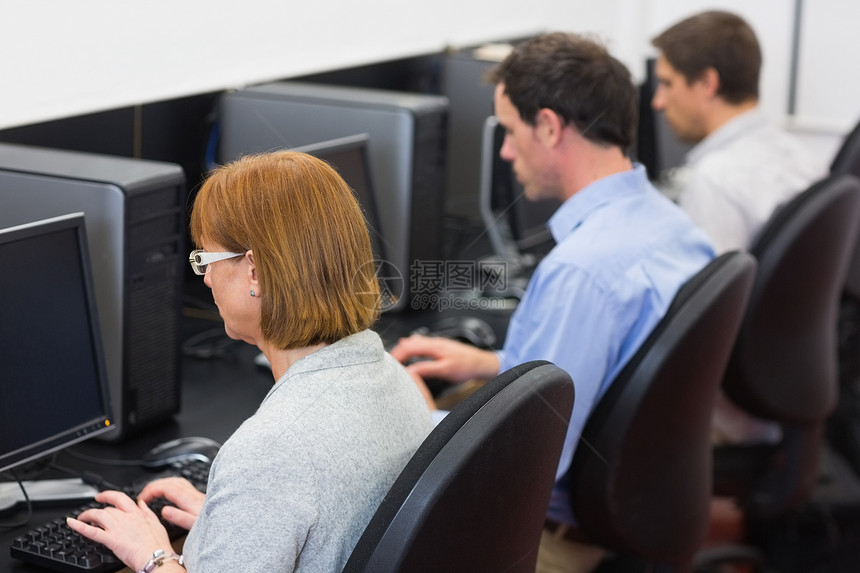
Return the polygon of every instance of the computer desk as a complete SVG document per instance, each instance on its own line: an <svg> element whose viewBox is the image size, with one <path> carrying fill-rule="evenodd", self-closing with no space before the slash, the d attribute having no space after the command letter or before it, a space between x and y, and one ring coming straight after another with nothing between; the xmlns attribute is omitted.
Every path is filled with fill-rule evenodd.
<svg viewBox="0 0 860 573"><path fill-rule="evenodd" d="M116 443L95 439L72 446L72 452L109 461L138 460L147 450L164 441L183 436L203 436L224 442L244 420L252 415L274 383L271 372L254 364L254 358L260 353L256 347L238 342L236 349L222 358L206 359L183 357L181 369L181 410L177 415L145 431ZM466 314L482 317L495 329L498 337L502 341L510 312L478 311L410 312L383 315L374 327L389 345L419 326L429 325L443 316ZM35 507L28 525L12 529L0 529L0 571L14 573L48 571L12 559L8 551L12 540L33 528L63 515L67 511L82 504L74 501L69 506ZM61 451L55 458L56 464L98 474L108 481L121 486L130 484L145 474L146 470L138 466L126 467L85 461ZM17 521L24 517L24 510L0 516L0 523ZM212 322L204 326L186 318L190 332L216 326ZM43 477L70 477L65 475L48 473Z"/></svg>

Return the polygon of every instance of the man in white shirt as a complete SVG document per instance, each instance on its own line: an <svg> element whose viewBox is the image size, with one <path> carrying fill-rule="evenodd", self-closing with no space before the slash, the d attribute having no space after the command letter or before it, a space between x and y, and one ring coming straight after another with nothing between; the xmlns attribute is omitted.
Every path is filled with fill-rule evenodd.
<svg viewBox="0 0 860 573"><path fill-rule="evenodd" d="M720 11L708 11L690 17L670 27L651 41L660 51L655 68L658 84L652 103L652 108L664 112L667 122L679 138L695 145L687 155L686 164L674 173L669 183L681 206L695 223L709 235L717 253L748 248L762 227L778 207L827 174L826 165L790 134L769 122L759 107L759 78L762 56L754 31L744 20L733 14ZM779 439L779 430L775 425L751 418L721 395L717 408L714 431L715 443L772 442Z"/></svg>
<svg viewBox="0 0 860 573"><path fill-rule="evenodd" d="M804 147L798 139L769 122L758 106L761 53L754 31L742 18L726 12L710 11L692 16L672 26L651 41L660 51L656 65L658 84L652 103L653 108L664 112L668 123L681 140L695 144L672 184L678 187L680 205L711 238L718 253L748 247L775 209L825 175L828 170L823 161Z"/></svg>

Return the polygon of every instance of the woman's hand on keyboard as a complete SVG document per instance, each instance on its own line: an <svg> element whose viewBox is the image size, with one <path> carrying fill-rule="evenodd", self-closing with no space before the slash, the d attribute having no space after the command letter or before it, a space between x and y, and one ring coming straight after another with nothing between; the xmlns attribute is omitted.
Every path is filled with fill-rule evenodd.
<svg viewBox="0 0 860 573"><path fill-rule="evenodd" d="M151 558L154 551L160 549L170 549L170 543L168 534L156 515L143 503L137 503L122 492L112 491L104 491L96 495L95 500L108 506L102 509L89 509L80 514L77 519L73 518L66 519L69 527L81 535L106 546L124 563L134 570L140 570Z"/></svg>
<svg viewBox="0 0 860 573"><path fill-rule="evenodd" d="M161 515L163 519L186 530L190 529L200 512L205 498L205 494L196 489L187 479L176 477L155 480L147 484L141 491L138 498L147 503L158 498L163 498L174 504L163 507Z"/></svg>

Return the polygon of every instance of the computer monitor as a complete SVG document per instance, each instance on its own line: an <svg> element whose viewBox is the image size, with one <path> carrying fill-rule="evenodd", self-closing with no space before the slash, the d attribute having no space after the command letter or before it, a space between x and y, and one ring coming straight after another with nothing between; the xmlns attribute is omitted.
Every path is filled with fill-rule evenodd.
<svg viewBox="0 0 860 573"><path fill-rule="evenodd" d="M257 153L285 147L291 148L366 132L370 137L369 152L374 184L378 192L378 209L386 239L388 265L404 286L393 311L404 310L417 300L416 294L426 295L439 287L436 281L421 280L421 269L442 261L444 183L446 170L445 151L448 121L448 99L442 96L348 86L292 81L280 81L227 92L221 99L219 108L220 134L218 153L219 161L226 162L249 153Z"/></svg>
<svg viewBox="0 0 860 573"><path fill-rule="evenodd" d="M0 230L0 265L3 275L0 285L0 471L22 464L88 438L113 430L106 371L89 258L83 212L66 215Z"/></svg>
<svg viewBox="0 0 860 573"><path fill-rule="evenodd" d="M658 80L655 72L656 58L649 58L646 62L646 78L639 88L640 105L636 144L633 154L636 161L645 166L649 179L658 183L665 179L670 170L683 164L686 156L692 147L689 143L684 142L677 137L665 117L664 113L656 111L652 108L651 103L658 85Z"/></svg>
<svg viewBox="0 0 860 573"><path fill-rule="evenodd" d="M312 155L325 161L334 167L353 191L364 213L371 239L374 256L377 260L384 260L390 248L385 242L378 213L376 191L371 174L368 152L369 134L364 133L328 140L295 148L294 150Z"/></svg>
<svg viewBox="0 0 860 573"><path fill-rule="evenodd" d="M367 132L355 135L332 139L298 147L293 150L310 154L327 162L334 167L353 191L364 213L369 233L382 295L382 312L396 307L404 288L400 275L387 267L388 256L392 249L386 241L380 220L378 209L377 191L371 173L368 148L370 138Z"/></svg>
<svg viewBox="0 0 860 573"><path fill-rule="evenodd" d="M495 116L489 116L485 121L481 144L482 148L480 184L481 212L493 248L498 255L516 264L521 263L528 266L525 260L531 255L543 253L553 245L551 234L547 226L547 221L559 206L560 202L556 200L531 201L525 198L522 186L515 177L511 164L500 157L500 151L504 142L505 131Z"/></svg>

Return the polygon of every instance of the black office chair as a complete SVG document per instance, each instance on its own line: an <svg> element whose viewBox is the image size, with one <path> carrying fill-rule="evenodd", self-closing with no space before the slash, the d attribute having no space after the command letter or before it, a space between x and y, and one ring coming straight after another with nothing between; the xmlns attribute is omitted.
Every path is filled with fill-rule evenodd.
<svg viewBox="0 0 860 573"><path fill-rule="evenodd" d="M860 477L860 387L857 383L860 378L860 244L856 244L847 271L838 321L839 345L840 395L837 408L828 422L827 433L829 444L843 456L853 469L856 476ZM845 138L830 166L831 175L851 174L860 177L860 122Z"/></svg>
<svg viewBox="0 0 860 573"><path fill-rule="evenodd" d="M845 138L831 163L830 170L832 175L836 175L848 173L860 176L860 122L853 129Z"/></svg>
<svg viewBox="0 0 860 573"><path fill-rule="evenodd" d="M830 168L830 176L849 174L860 177L860 123L858 123L851 132L847 135L832 162ZM847 294L860 300L860 245L854 247L852 258L848 268L844 287Z"/></svg>
<svg viewBox="0 0 860 573"><path fill-rule="evenodd" d="M777 446L734 446L717 448L715 493L740 496L746 509L762 517L781 513L807 499L816 478L823 426L837 400L837 355L836 324L838 305L860 218L860 182L850 174L828 178L812 186L775 213L750 249L759 262L759 269L747 312L723 382L725 393L742 409L758 417L776 421L783 427L783 441Z"/></svg>
<svg viewBox="0 0 860 573"><path fill-rule="evenodd" d="M839 300L847 267L855 243L860 213L860 182L851 175L827 178L808 189L774 214L751 248L760 265L745 317L722 386L728 396L744 410L756 416L780 423L784 437L778 445L734 445L715 448L714 490L717 495L735 498L742 510L750 532L808 501L818 475L825 422L837 400L837 355L836 324ZM709 561L728 561L745 556L730 549L713 551Z"/></svg>
<svg viewBox="0 0 860 573"><path fill-rule="evenodd" d="M584 539L621 555L631 555L666 570L685 570L706 536L711 496L711 415L720 381L741 321L755 273L756 262L748 253L732 252L718 257L681 287L665 316L603 395L586 423L569 472L569 484L572 506Z"/></svg>
<svg viewBox="0 0 860 573"><path fill-rule="evenodd" d="M559 368L545 361L522 364L496 377L456 406L425 440L391 488L357 544L343 572L389 573L396 572L424 573L489 571L534 573L538 545L573 404L574 388L569 376Z"/></svg>

